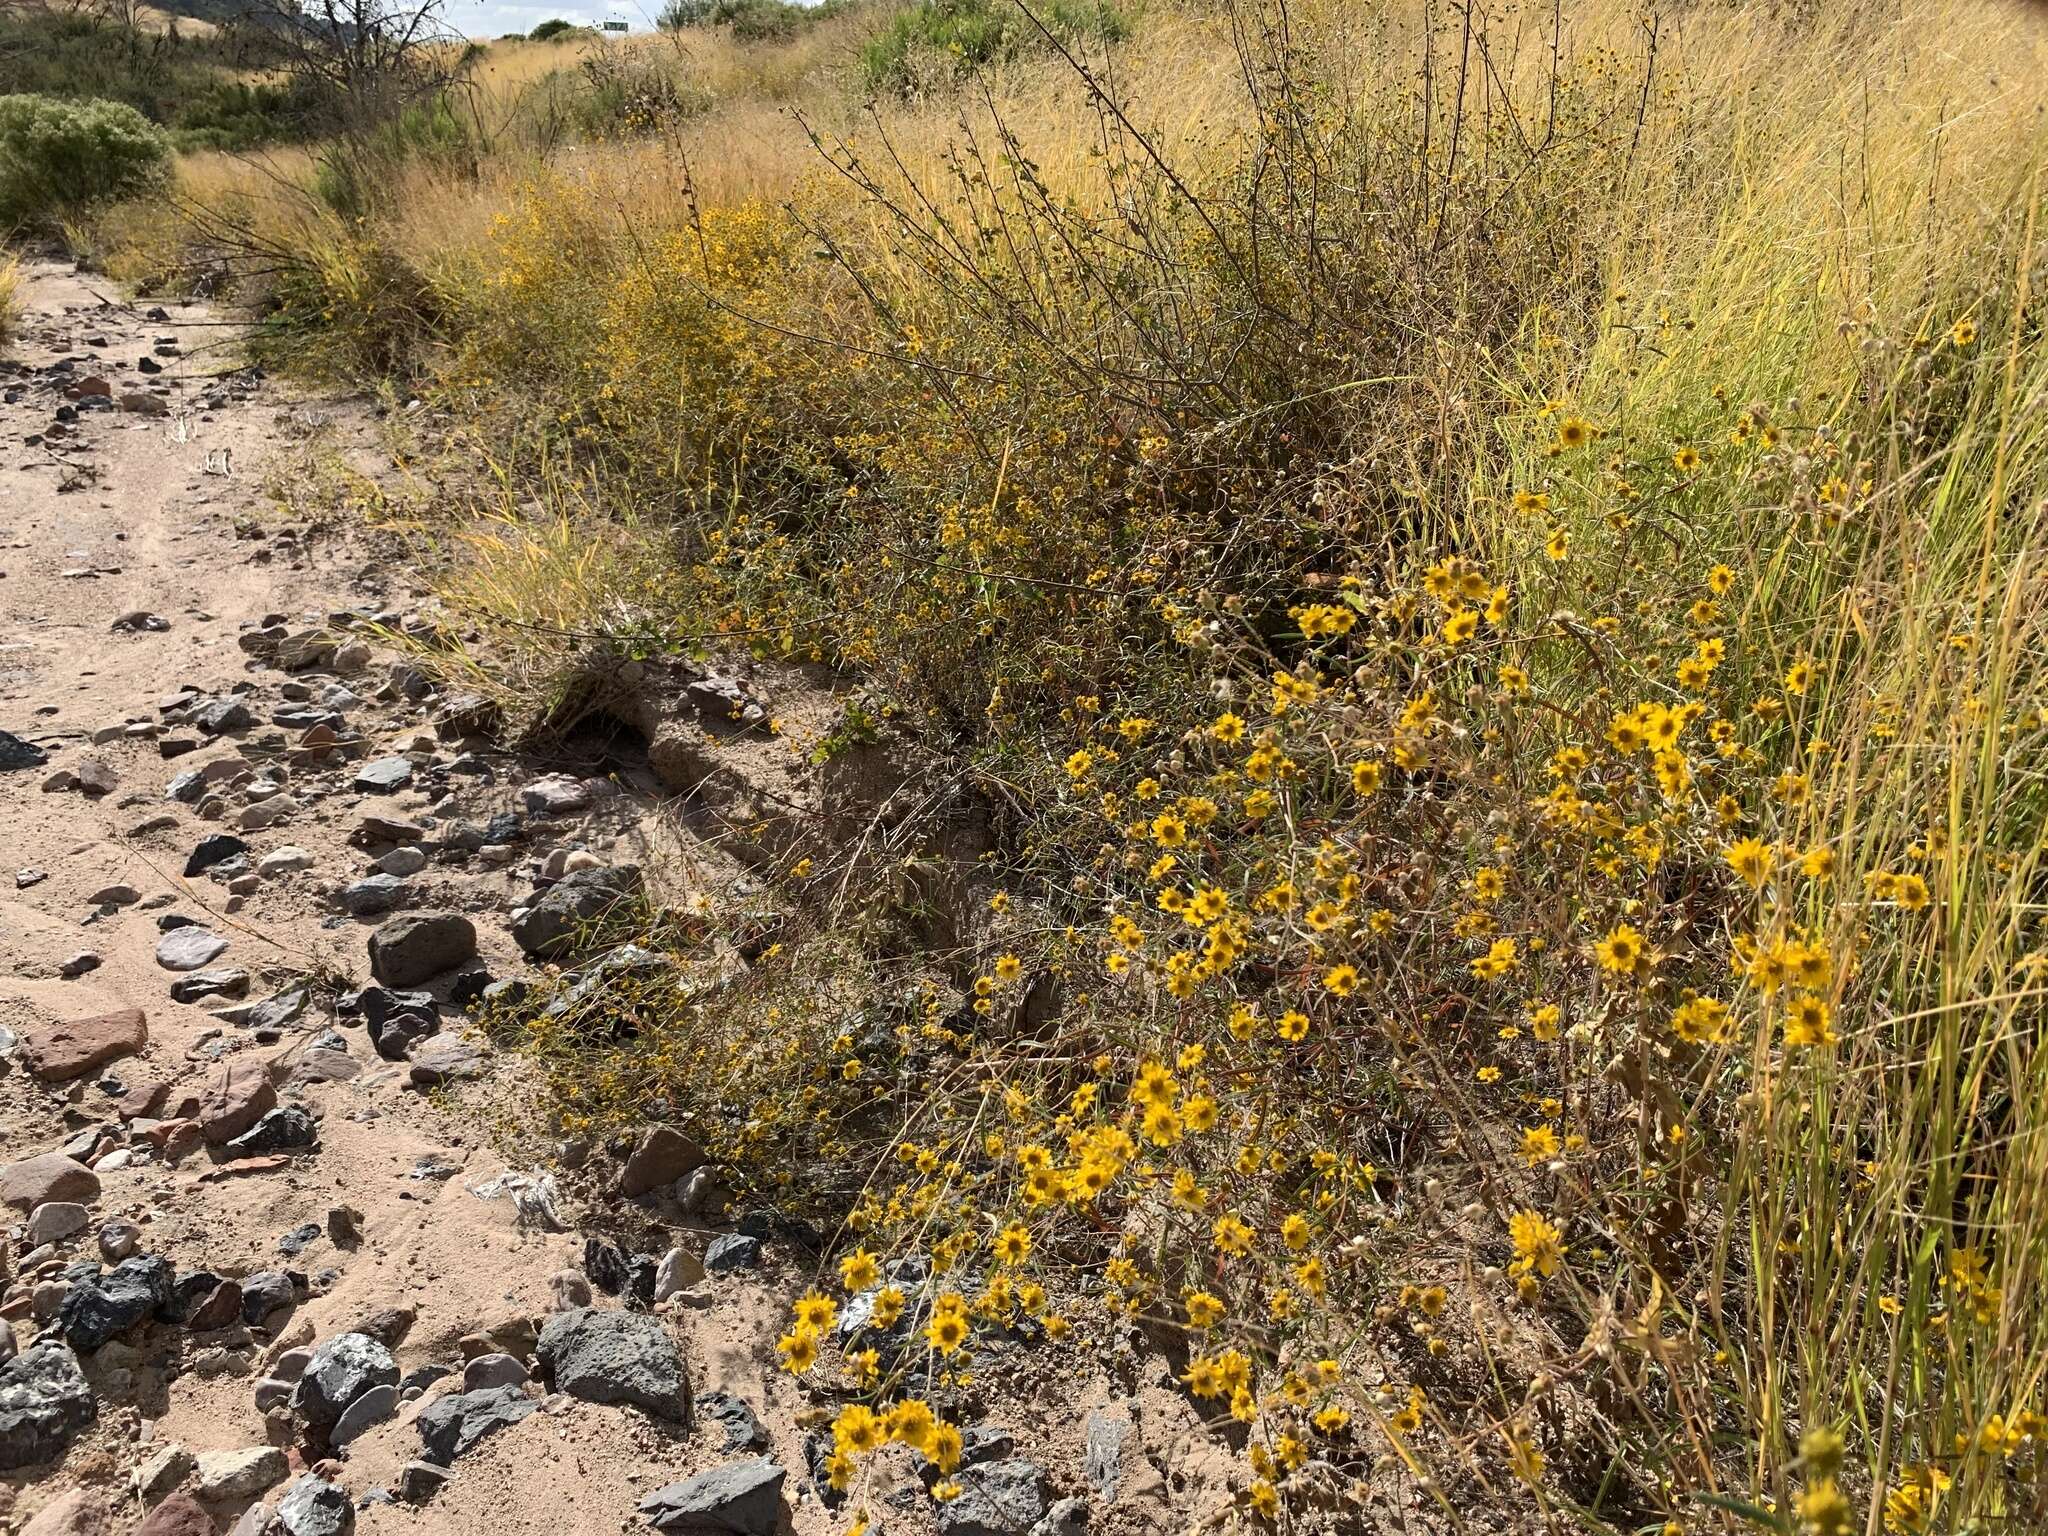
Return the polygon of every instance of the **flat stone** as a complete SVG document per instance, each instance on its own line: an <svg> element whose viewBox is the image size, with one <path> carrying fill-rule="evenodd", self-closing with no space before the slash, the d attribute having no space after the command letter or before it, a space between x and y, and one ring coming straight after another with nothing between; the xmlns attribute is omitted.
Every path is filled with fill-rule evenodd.
<svg viewBox="0 0 2048 1536"><path fill-rule="evenodd" d="M763 1456L734 1462L662 1488L642 1498L637 1509L657 1529L668 1532L729 1532L741 1536L774 1536L785 1520L783 1489L787 1474L777 1462Z"/></svg>
<svg viewBox="0 0 2048 1536"><path fill-rule="evenodd" d="M687 1379L681 1356L660 1320L646 1314L581 1308L553 1314L538 1339L538 1354L543 1376L557 1390L593 1402L630 1404L666 1421L687 1424L691 1413Z"/></svg>
<svg viewBox="0 0 2048 1536"><path fill-rule="evenodd" d="M41 766L47 762L47 754L38 746L11 732L0 730L0 771L11 771L27 769Z"/></svg>
<svg viewBox="0 0 2048 1536"><path fill-rule="evenodd" d="M538 1402L525 1396L518 1387L506 1385L444 1395L422 1409L416 1420L423 1446L422 1459L437 1465L447 1466L490 1434L520 1422L539 1410Z"/></svg>
<svg viewBox="0 0 2048 1536"><path fill-rule="evenodd" d="M144 1013L138 1009L124 1009L77 1020L29 1025L22 1033L20 1051L29 1069L45 1081L67 1081L87 1074L108 1062L141 1051L147 1043L148 1032Z"/></svg>
<svg viewBox="0 0 2048 1536"><path fill-rule="evenodd" d="M236 825L244 830L265 830L289 819L304 808L295 797L285 794L278 794L242 808L236 818Z"/></svg>
<svg viewBox="0 0 2048 1536"><path fill-rule="evenodd" d="M311 868L315 862L312 854L306 849L293 845L286 845L263 856L257 863L257 872L268 879Z"/></svg>
<svg viewBox="0 0 2048 1536"><path fill-rule="evenodd" d="M169 970L183 972L199 971L220 956L228 946L228 940L202 927L188 926L175 929L163 936L155 947L157 964Z"/></svg>
<svg viewBox="0 0 2048 1536"><path fill-rule="evenodd" d="M99 1198L100 1181L90 1168L60 1152L49 1152L0 1167L0 1199L13 1208L26 1212L47 1201L60 1200L88 1203Z"/></svg>
<svg viewBox="0 0 2048 1536"><path fill-rule="evenodd" d="M375 760L364 765L355 776L353 786L356 790L367 793L384 794L393 793L409 784L413 777L413 765L404 756L393 756Z"/></svg>
<svg viewBox="0 0 2048 1536"><path fill-rule="evenodd" d="M129 1486L145 1502L159 1499L176 1487L196 1465L195 1456L184 1447L174 1443L159 1450L132 1473Z"/></svg>
<svg viewBox="0 0 2048 1536"><path fill-rule="evenodd" d="M171 984L170 995L173 1001L189 1005L214 997L238 998L247 994L252 978L246 970L232 967L186 974Z"/></svg>
<svg viewBox="0 0 2048 1536"><path fill-rule="evenodd" d="M403 877L379 873L351 883L340 892L337 902L344 913L354 916L380 915L400 904L410 892L410 886Z"/></svg>
<svg viewBox="0 0 2048 1536"><path fill-rule="evenodd" d="M248 1132L262 1117L277 1105L277 1096L266 1066L260 1061L238 1057L225 1063L202 1095L195 1116L208 1145L221 1146Z"/></svg>
<svg viewBox="0 0 2048 1536"><path fill-rule="evenodd" d="M141 899L139 891L132 886L125 884L115 884L101 888L88 898L88 904L96 906L129 906Z"/></svg>
<svg viewBox="0 0 2048 1536"><path fill-rule="evenodd" d="M527 809L537 814L555 816L571 815L586 809L591 805L592 793L586 782L568 774L551 774L534 781L521 790L521 800Z"/></svg>
<svg viewBox="0 0 2048 1536"><path fill-rule="evenodd" d="M370 935L367 945L373 977L390 987L411 987L463 964L476 956L476 933L470 921L459 914L442 913L403 917L386 922Z"/></svg>
<svg viewBox="0 0 2048 1536"><path fill-rule="evenodd" d="M241 1449L204 1453L198 1457L195 1491L199 1499L216 1502L254 1498L285 1480L290 1472L288 1460L282 1449L265 1445Z"/></svg>
<svg viewBox="0 0 2048 1536"><path fill-rule="evenodd" d="M312 1428L324 1432L333 1428L354 1401L378 1385L396 1386L401 1374L389 1350L381 1343L361 1333L340 1333L317 1347L294 1393L293 1406Z"/></svg>
<svg viewBox="0 0 2048 1536"><path fill-rule="evenodd" d="M484 1076L487 1058L478 1046L456 1035L441 1035L415 1042L408 1050L409 1080L414 1087L425 1088L439 1087L461 1080L478 1078Z"/></svg>
<svg viewBox="0 0 2048 1536"><path fill-rule="evenodd" d="M96 1419L96 1403L72 1349L59 1341L36 1343L0 1367L0 1470L11 1471L52 1461L62 1456L75 1436Z"/></svg>
<svg viewBox="0 0 2048 1536"><path fill-rule="evenodd" d="M961 1467L954 1476L961 1490L957 1498L937 1508L941 1536L1025 1536L1048 1511L1047 1477L1037 1465L1020 1457Z"/></svg>
<svg viewBox="0 0 2048 1536"><path fill-rule="evenodd" d="M246 1320L247 1300L242 1285L232 1278L221 1278L201 1297L185 1317L185 1327L193 1333L213 1332L233 1326ZM287 1280L286 1291L291 1290Z"/></svg>
<svg viewBox="0 0 2048 1536"><path fill-rule="evenodd" d="M1104 1501L1113 1501L1120 1481L1124 1449L1135 1431L1134 1422L1127 1413L1097 1410L1088 1414L1084 1430L1084 1472L1095 1491Z"/></svg>
<svg viewBox="0 0 2048 1536"><path fill-rule="evenodd" d="M691 1288L703 1281L707 1273L701 1261L682 1248L673 1248L664 1255L657 1270L653 1300L658 1303Z"/></svg>

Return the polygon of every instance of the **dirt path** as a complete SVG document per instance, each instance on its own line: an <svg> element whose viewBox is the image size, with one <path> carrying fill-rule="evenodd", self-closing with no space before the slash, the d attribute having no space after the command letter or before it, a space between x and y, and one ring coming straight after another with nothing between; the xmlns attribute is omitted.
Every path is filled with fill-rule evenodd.
<svg viewBox="0 0 2048 1536"><path fill-rule="evenodd" d="M402 563L361 529L294 523L265 486L315 449L388 474L370 413L359 403L304 398L235 365L228 327L201 305L129 308L49 262L26 266L26 320L0 381L0 573L0 748L23 764L0 772L0 1181L5 1181L2 1356L77 1348L91 1411L64 1408L61 1382L23 1419L0 1391L0 1521L49 1532L149 1530L257 1530L286 1503L285 1527L616 1533L646 1491L729 1460L720 1427L684 1428L687 1395L648 1413L514 1385L504 1427L462 1454L450 1483L404 1466L421 1454L420 1409L464 1383L418 1379L484 1351L508 1380L536 1369L534 1325L588 1294L582 1236L516 1217L514 1200L474 1192L505 1169L476 1129L479 1109L508 1091L510 1066L461 1042L461 1014L445 1003L464 969L505 977L522 969L505 921L551 854L601 862L637 838L643 802L554 780L560 814L531 810L531 766L435 725L449 711L361 621L426 624ZM795 1497L804 1464L771 1344L785 1302L764 1282L706 1283L672 1205L686 1298L661 1306L653 1353L679 1345L695 1391L723 1387L775 1420L798 1530L824 1529L816 1500ZM390 900L400 914L459 914L477 933L477 960L436 971L442 1031L389 1060L329 991L296 1008L309 977L370 981L366 944ZM343 1450L261 1383L287 1353L356 1328L382 1339L404 1377L404 1399ZM179 1298L92 1348L85 1303L120 1311L122 1283L158 1288L170 1278ZM347 1496L340 1511L281 1495L314 1460ZM247 850L188 877L195 848L225 832ZM219 1144L275 1100L251 1148ZM199 1330L165 1323L181 1305L204 1309ZM367 763L402 786L357 787ZM447 1108L418 1084L452 1077ZM378 860L400 874L360 887ZM214 994L179 1003L173 985Z"/></svg>

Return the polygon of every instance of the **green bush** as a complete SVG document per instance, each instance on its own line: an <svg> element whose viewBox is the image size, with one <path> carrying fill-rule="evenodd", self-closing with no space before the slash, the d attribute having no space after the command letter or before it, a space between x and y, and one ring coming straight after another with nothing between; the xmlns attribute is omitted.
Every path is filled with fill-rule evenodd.
<svg viewBox="0 0 2048 1536"><path fill-rule="evenodd" d="M164 179L170 155L167 137L132 107L108 101L66 102L35 95L0 96L0 227L48 225L63 215L95 204L144 193Z"/></svg>
<svg viewBox="0 0 2048 1536"><path fill-rule="evenodd" d="M862 70L869 87L911 95L937 77L1009 59L1039 44L1043 34L1018 4L1008 0L920 0L897 14L862 50ZM1109 0L1047 0L1036 9L1046 28L1064 41L1120 42L1130 35L1132 19Z"/></svg>
<svg viewBox="0 0 2048 1536"><path fill-rule="evenodd" d="M536 42L546 42L570 33L581 31L572 22L559 18L553 18L538 24L529 35L529 40Z"/></svg>
<svg viewBox="0 0 2048 1536"><path fill-rule="evenodd" d="M669 29L727 26L742 41L788 39L836 10L830 3L819 5L799 4L789 0L672 0L659 17L659 26Z"/></svg>

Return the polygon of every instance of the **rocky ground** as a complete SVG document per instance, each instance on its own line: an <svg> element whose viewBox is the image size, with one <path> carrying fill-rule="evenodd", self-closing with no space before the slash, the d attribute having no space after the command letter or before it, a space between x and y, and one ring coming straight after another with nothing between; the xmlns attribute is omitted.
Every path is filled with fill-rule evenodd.
<svg viewBox="0 0 2048 1536"><path fill-rule="evenodd" d="M646 720L641 758L535 760L504 747L485 701L438 688L416 660L448 623L400 552L365 527L300 515L273 490L319 461L390 479L380 420L364 403L308 398L237 364L231 327L202 305L126 306L46 261L28 265L24 332L0 372L0 610L0 974L0 1525L47 1536L101 1533L714 1530L822 1532L846 1526L815 1480L822 1406L777 1369L774 1339L818 1257L758 1215L736 1217L690 1137L656 1126L633 1143L506 1160L519 1068L471 1027L478 1011L516 1001L537 967L574 958L585 922L648 881L745 887L744 866L693 838L659 793L686 777L723 820L790 821L811 807L786 754L736 743L740 774L707 763L706 743L754 707L728 684L692 685ZM1015 1378L1002 1423L980 1426L956 1502L932 1506L906 1460L879 1512L891 1531L997 1536L1080 1531L1123 1531L1183 1529L1215 1513L1226 1459L1155 1361L1088 1379Z"/></svg>

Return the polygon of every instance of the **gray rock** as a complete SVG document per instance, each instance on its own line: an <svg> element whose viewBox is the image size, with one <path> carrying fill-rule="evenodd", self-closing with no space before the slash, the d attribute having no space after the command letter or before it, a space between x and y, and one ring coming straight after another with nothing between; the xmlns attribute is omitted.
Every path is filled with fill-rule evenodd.
<svg viewBox="0 0 2048 1536"><path fill-rule="evenodd" d="M524 1420L539 1409L539 1402L529 1398L516 1386L503 1385L441 1396L421 1410L416 1421L422 1439L422 1458L433 1465L447 1466L487 1436Z"/></svg>
<svg viewBox="0 0 2048 1536"><path fill-rule="evenodd" d="M628 917L641 894L642 882L637 866L624 865L615 867L577 870L552 886L511 922L512 937L529 957L557 960L576 952L600 937L608 919Z"/></svg>
<svg viewBox="0 0 2048 1536"><path fill-rule="evenodd" d="M591 789L586 782L567 774L553 774L534 781L521 790L521 799L526 809L540 815L557 816L571 815L588 808L592 799Z"/></svg>
<svg viewBox="0 0 2048 1536"><path fill-rule="evenodd" d="M1097 1410L1089 1414L1084 1429L1084 1471L1095 1492L1106 1502L1114 1500L1121 1475L1123 1450L1135 1427L1128 1414L1106 1410Z"/></svg>
<svg viewBox="0 0 2048 1536"><path fill-rule="evenodd" d="M27 1226L31 1248L60 1241L83 1229L91 1219L90 1211L83 1204L63 1201L50 1201L37 1206L31 1214Z"/></svg>
<svg viewBox="0 0 2048 1536"><path fill-rule="evenodd" d="M57 1200L87 1203L97 1199L101 1191L100 1181L94 1171L60 1150L0 1166L0 1200L24 1213L47 1201Z"/></svg>
<svg viewBox="0 0 2048 1536"><path fill-rule="evenodd" d="M0 1470L11 1471L55 1460L62 1456L75 1436L96 1419L96 1403L72 1350L61 1342L48 1341L35 1344L0 1367Z"/></svg>
<svg viewBox="0 0 2048 1536"><path fill-rule="evenodd" d="M140 900L140 893L134 887L124 884L115 884L103 888L88 897L88 904L96 906L129 906Z"/></svg>
<svg viewBox="0 0 2048 1536"><path fill-rule="evenodd" d="M363 766L356 775L352 785L355 789L366 793L383 794L393 793L409 784L413 777L413 767L410 761L401 755L374 760Z"/></svg>
<svg viewBox="0 0 2048 1536"><path fill-rule="evenodd" d="M704 1257L704 1266L709 1272L723 1274L755 1267L760 1263L761 1245L758 1239L733 1232L716 1237L707 1247Z"/></svg>
<svg viewBox="0 0 2048 1536"><path fill-rule="evenodd" d="M1090 1512L1087 1501L1076 1496L1057 1500L1048 1510L1045 1516L1031 1529L1030 1536L1087 1536Z"/></svg>
<svg viewBox="0 0 2048 1536"><path fill-rule="evenodd" d="M250 972L237 968L198 971L182 976L171 984L170 995L174 1001L186 1004L196 1003L210 997L241 997L248 991L251 981Z"/></svg>
<svg viewBox="0 0 2048 1536"><path fill-rule="evenodd" d="M130 1486L135 1495L147 1503L154 1503L175 1488L195 1466L195 1457L183 1445L171 1444L159 1450L134 1470L130 1478Z"/></svg>
<svg viewBox="0 0 2048 1536"><path fill-rule="evenodd" d="M310 869L314 863L313 855L306 849L293 845L286 845L263 856L257 863L257 872L267 878L273 878L289 873Z"/></svg>
<svg viewBox="0 0 2048 1536"><path fill-rule="evenodd" d="M199 1456L194 1491L198 1498L211 1502L254 1498L287 1478L290 1470L286 1455L281 1449L267 1445L242 1449L206 1453Z"/></svg>
<svg viewBox="0 0 2048 1536"><path fill-rule="evenodd" d="M236 817L237 826L244 830L264 830L283 822L304 808L294 796L277 794L244 807Z"/></svg>
<svg viewBox="0 0 2048 1536"><path fill-rule="evenodd" d="M668 1251L663 1257L656 1272L654 1292L654 1300L657 1304L690 1288L702 1281L706 1273L702 1262L680 1247Z"/></svg>
<svg viewBox="0 0 2048 1536"><path fill-rule="evenodd" d="M66 958L59 966L59 975L64 979L75 979L99 968L103 962L102 957L94 951L82 950Z"/></svg>
<svg viewBox="0 0 2048 1536"><path fill-rule="evenodd" d="M402 845L392 849L374 861L374 867L381 873L402 877L416 873L425 867L427 860L424 850L412 845Z"/></svg>
<svg viewBox="0 0 2048 1536"><path fill-rule="evenodd" d="M338 1448L349 1444L372 1428L393 1416L398 1409L399 1395L396 1384L374 1386L350 1403L329 1435L330 1444Z"/></svg>
<svg viewBox="0 0 2048 1536"><path fill-rule="evenodd" d="M97 1235L97 1245L105 1262L116 1264L133 1255L140 1238L140 1228L136 1223L123 1219L113 1219L102 1224Z"/></svg>
<svg viewBox="0 0 2048 1536"><path fill-rule="evenodd" d="M280 1501L275 1519L285 1536L348 1536L355 1524L354 1508L345 1490L308 1472L293 1482Z"/></svg>
<svg viewBox="0 0 2048 1536"><path fill-rule="evenodd" d="M475 1357L468 1362L463 1371L463 1391L470 1392L497 1387L522 1387L530 1377L527 1369L515 1356L503 1353L492 1353Z"/></svg>
<svg viewBox="0 0 2048 1536"><path fill-rule="evenodd" d="M476 930L467 918L451 913L403 917L386 922L369 937L368 946L371 970L377 980L391 987L412 987L476 957Z"/></svg>
<svg viewBox="0 0 2048 1536"><path fill-rule="evenodd" d="M657 1418L687 1425L691 1414L688 1385L682 1357L660 1321L646 1314L579 1308L557 1313L548 1320L539 1337L538 1356L543 1376L555 1389L594 1402L632 1404Z"/></svg>
<svg viewBox="0 0 2048 1536"><path fill-rule="evenodd" d="M765 1457L754 1457L716 1468L649 1494L640 1501L637 1510L659 1530L670 1532L729 1532L741 1536L774 1536L784 1521L785 1507L782 1493L787 1474L777 1462Z"/></svg>
<svg viewBox="0 0 2048 1536"><path fill-rule="evenodd" d="M414 1042L408 1049L409 1081L413 1087L423 1089L443 1086L460 1080L478 1078L484 1076L487 1059L482 1049L472 1042L455 1035L442 1035Z"/></svg>
<svg viewBox="0 0 2048 1536"><path fill-rule="evenodd" d="M212 962L228 947L228 941L206 929L195 925L175 929L163 936L156 946L156 962L165 969L181 972L199 971Z"/></svg>
<svg viewBox="0 0 2048 1536"><path fill-rule="evenodd" d="M955 1476L961 1490L958 1497L938 1508L940 1536L1026 1536L1048 1512L1047 1478L1037 1465L1020 1457L961 1467Z"/></svg>
<svg viewBox="0 0 2048 1536"><path fill-rule="evenodd" d="M771 1445L770 1436L748 1403L732 1393L714 1390L696 1394L695 1403L697 1411L717 1423L724 1431L725 1441L722 1449L728 1453L767 1451Z"/></svg>
<svg viewBox="0 0 2048 1536"><path fill-rule="evenodd" d="M250 1324L259 1324L272 1313L296 1305L297 1293L288 1275L278 1271L262 1271L248 1275L241 1280L242 1305L241 1310L243 1319ZM285 1377L282 1360L276 1374Z"/></svg>
<svg viewBox="0 0 2048 1536"><path fill-rule="evenodd" d="M410 892L409 884L400 876L380 873L370 875L345 887L338 897L340 908L350 916L367 916L385 913L401 903Z"/></svg>
<svg viewBox="0 0 2048 1536"><path fill-rule="evenodd" d="M423 991L401 991L372 985L361 990L356 1000L373 1045L379 1055L394 1061L404 1060L411 1043L437 1032L439 1026L439 1005L432 993Z"/></svg>
<svg viewBox="0 0 2048 1536"><path fill-rule="evenodd" d="M324 1432L332 1429L356 1400L377 1386L396 1387L401 1374L388 1348L362 1333L340 1333L317 1347L294 1393L293 1407L312 1428Z"/></svg>

